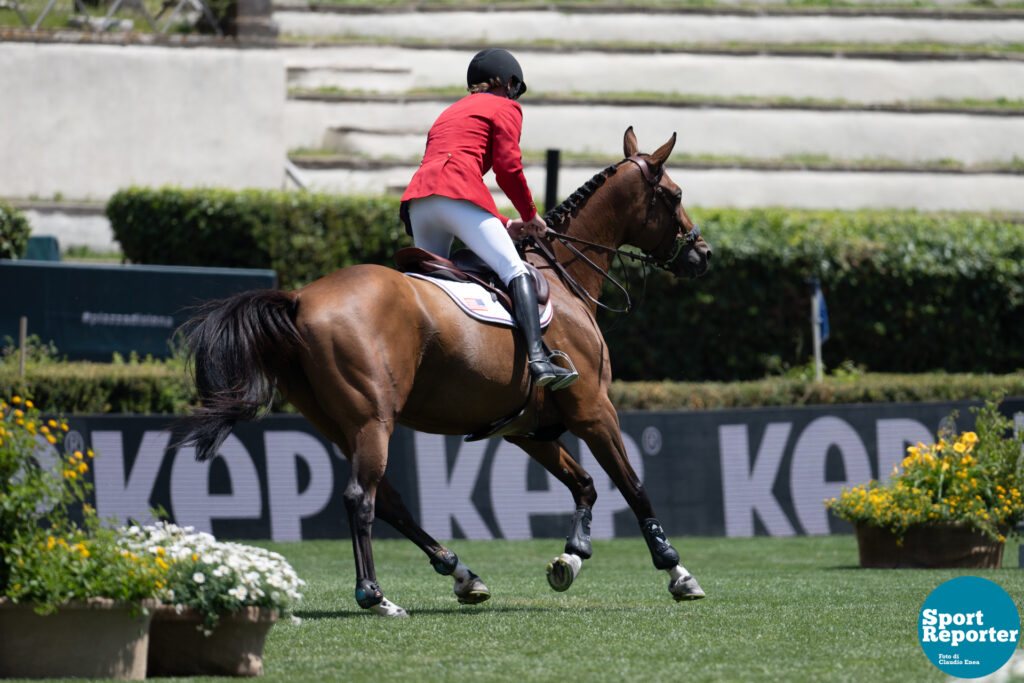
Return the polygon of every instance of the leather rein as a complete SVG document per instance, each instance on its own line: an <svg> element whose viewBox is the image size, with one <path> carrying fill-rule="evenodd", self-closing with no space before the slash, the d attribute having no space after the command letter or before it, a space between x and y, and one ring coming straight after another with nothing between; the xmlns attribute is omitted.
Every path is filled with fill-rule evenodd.
<svg viewBox="0 0 1024 683"><path fill-rule="evenodd" d="M672 264L686 246L694 244L700 236L700 229L695 223L692 230L683 237L676 237L672 254L665 260L656 258L646 253L640 254L557 232L548 226L546 234L549 238L556 239L574 255L590 268L601 275L610 282L624 295L626 303L624 308L613 308L601 302L593 296L569 274L565 267L557 260L548 246L539 240L531 240L540 253L578 296L611 313L629 313L634 308L628 289L607 270L603 269L570 242L574 242L615 255L620 258L629 258L641 263L644 291L646 290L647 266L652 265L665 269L670 269ZM615 165L616 169L624 163L631 162L637 165L646 181L653 190L644 223L646 228L659 197L671 207L670 200L665 197L665 192L660 184L664 171L663 165L656 175L651 170L647 160L638 155L633 155Z"/></svg>

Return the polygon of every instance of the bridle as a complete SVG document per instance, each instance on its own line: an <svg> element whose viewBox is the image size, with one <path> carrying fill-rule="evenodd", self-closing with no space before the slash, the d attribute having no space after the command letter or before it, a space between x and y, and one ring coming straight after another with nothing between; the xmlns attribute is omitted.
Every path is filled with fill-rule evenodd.
<svg viewBox="0 0 1024 683"><path fill-rule="evenodd" d="M700 227L694 222L693 228L682 236L676 235L674 245L668 258L660 259L647 252L641 254L601 244L555 231L549 225L545 236L557 240L577 258L610 282L624 295L627 304L621 309L607 306L592 295L570 275L563 265L559 263L547 245L537 239L532 241L539 252L577 295L605 310L614 313L628 313L634 308L628 289L607 271L596 264L571 242L582 244L588 247L613 254L620 259L629 258L642 264L643 291L646 291L647 267L651 265L673 272L673 264L687 246L692 246L700 237ZM652 192L644 220L644 229L648 226L658 201L664 202L669 211L673 212L675 204L660 183L664 174L664 165L654 174L646 159L635 154L614 165L614 170L628 162L634 163L639 169Z"/></svg>

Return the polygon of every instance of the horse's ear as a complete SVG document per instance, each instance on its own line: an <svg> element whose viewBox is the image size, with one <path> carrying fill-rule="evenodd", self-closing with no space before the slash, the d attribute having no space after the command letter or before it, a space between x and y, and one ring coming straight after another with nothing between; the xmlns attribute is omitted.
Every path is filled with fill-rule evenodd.
<svg viewBox="0 0 1024 683"><path fill-rule="evenodd" d="M676 133L674 132L669 140L651 155L651 159L655 164L660 165L665 163L669 157L674 147L676 140Z"/></svg>
<svg viewBox="0 0 1024 683"><path fill-rule="evenodd" d="M624 156L627 158L637 154L639 150L637 140L631 125L625 132L624 139Z"/></svg>

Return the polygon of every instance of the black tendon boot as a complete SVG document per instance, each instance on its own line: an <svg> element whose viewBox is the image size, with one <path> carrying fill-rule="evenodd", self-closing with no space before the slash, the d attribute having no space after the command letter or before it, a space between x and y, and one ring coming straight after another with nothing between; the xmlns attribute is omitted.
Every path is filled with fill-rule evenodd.
<svg viewBox="0 0 1024 683"><path fill-rule="evenodd" d="M525 338L530 371L535 385L539 387L551 385L553 390L568 387L578 379L578 374L574 371L559 366L551 362L543 347L534 285L531 276L523 274L514 278L507 285L512 298L514 313L517 325Z"/></svg>

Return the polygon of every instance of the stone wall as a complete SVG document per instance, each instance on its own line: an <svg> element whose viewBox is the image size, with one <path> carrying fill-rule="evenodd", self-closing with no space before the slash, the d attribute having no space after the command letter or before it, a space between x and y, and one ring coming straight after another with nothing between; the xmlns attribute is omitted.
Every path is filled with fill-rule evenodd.
<svg viewBox="0 0 1024 683"><path fill-rule="evenodd" d="M211 47L177 48L161 46L63 43L1 42L0 53L0 196L10 198L51 197L103 201L118 189L131 185L205 185L271 188L283 186L286 151L283 130L286 74L281 56L274 50L242 50Z"/></svg>

